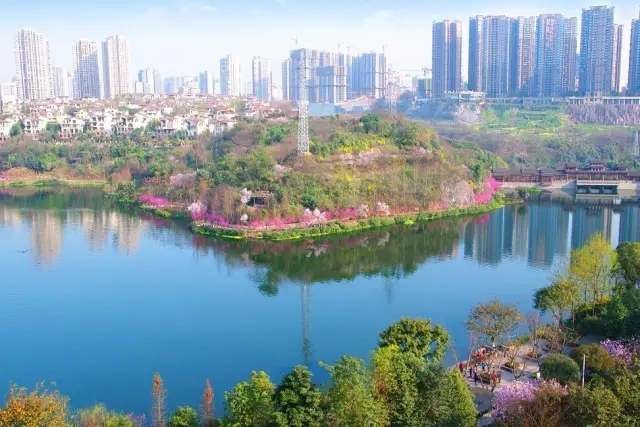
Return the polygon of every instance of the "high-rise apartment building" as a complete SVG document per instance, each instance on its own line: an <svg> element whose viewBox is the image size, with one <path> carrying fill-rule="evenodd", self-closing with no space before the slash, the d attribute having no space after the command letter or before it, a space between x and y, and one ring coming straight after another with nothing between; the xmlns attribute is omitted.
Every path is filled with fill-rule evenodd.
<svg viewBox="0 0 640 427"><path fill-rule="evenodd" d="M222 95L235 96L240 96L242 93L242 82L240 65L232 55L230 54L220 60L220 91Z"/></svg>
<svg viewBox="0 0 640 427"><path fill-rule="evenodd" d="M461 76L462 34L462 23L459 21L452 21L447 20L440 22L434 22L432 30L432 58L433 92L433 97L441 97L448 92L457 92L461 90L462 81Z"/></svg>
<svg viewBox="0 0 640 427"><path fill-rule="evenodd" d="M578 41L577 18L565 18L564 22L563 43L563 50L562 65L563 71L561 87L561 94L575 94L577 88L576 85L577 68L578 60L577 45Z"/></svg>
<svg viewBox="0 0 640 427"><path fill-rule="evenodd" d="M478 16L474 17L471 17L469 23L469 47L468 70L468 79L467 88L471 91L483 91L484 66L483 61L483 45L484 17L482 16Z"/></svg>
<svg viewBox="0 0 640 427"><path fill-rule="evenodd" d="M72 98L72 88L70 85L69 74L65 68L59 67L52 67L52 72L51 70L52 77L53 97L58 98Z"/></svg>
<svg viewBox="0 0 640 427"><path fill-rule="evenodd" d="M324 103L338 103L347 101L347 67L336 63L333 65L327 65L318 67L315 71L315 74L318 80L318 97L317 102Z"/></svg>
<svg viewBox="0 0 640 427"><path fill-rule="evenodd" d="M318 99L318 86L315 78L316 70L319 66L320 52L315 50L301 48L290 52L290 74L289 99L297 102L300 98L300 79L305 78L307 89L307 100L311 103L316 103Z"/></svg>
<svg viewBox="0 0 640 427"><path fill-rule="evenodd" d="M386 55L374 52L359 55L352 58L352 87L351 91L358 96L365 96L375 99L383 98L386 94L387 86L387 72L388 74Z"/></svg>
<svg viewBox="0 0 640 427"><path fill-rule="evenodd" d="M117 35L108 38L102 43L103 61L104 97L108 99L117 96L131 93L131 84L132 76L130 64L131 62L131 54L129 42L121 36Z"/></svg>
<svg viewBox="0 0 640 427"><path fill-rule="evenodd" d="M620 92L621 88L621 63L622 51L623 29L623 25L614 24L613 60L612 71L613 72L612 79L612 91L618 93Z"/></svg>
<svg viewBox="0 0 640 427"><path fill-rule="evenodd" d="M579 92L584 95L594 95L609 94L612 88L614 45L615 32L614 23L614 7L600 6L592 6L591 8L582 10L580 52L580 61Z"/></svg>
<svg viewBox="0 0 640 427"><path fill-rule="evenodd" d="M483 89L486 93L488 97L503 97L507 96L509 89L509 67L511 19L505 16L486 16L483 18L482 47L482 64L484 68L482 81Z"/></svg>
<svg viewBox="0 0 640 427"><path fill-rule="evenodd" d="M157 84L160 83L156 81L156 76L160 80L159 72L156 70L147 68L149 69L139 69L137 82L141 85L136 85L137 87L135 91L137 93L149 94L162 93L160 92L156 92L158 86L162 86Z"/></svg>
<svg viewBox="0 0 640 427"><path fill-rule="evenodd" d="M8 111L10 105L17 108L18 100L18 90L17 83L12 81L13 82L0 82L0 112L4 113Z"/></svg>
<svg viewBox="0 0 640 427"><path fill-rule="evenodd" d="M536 45L536 30L537 18L521 16L511 20L511 24L509 86L510 95L531 96L533 89L533 85L535 65Z"/></svg>
<svg viewBox="0 0 640 427"><path fill-rule="evenodd" d="M565 19L562 15L556 14L543 14L538 17L537 28L537 40L534 85L533 95L538 96L556 96L562 93L563 64L562 60L564 53L564 27Z"/></svg>
<svg viewBox="0 0 640 427"><path fill-rule="evenodd" d="M74 80L73 85L75 99L93 98L100 99L100 81L98 59L98 53L97 42L83 39L75 42L72 47Z"/></svg>
<svg viewBox="0 0 640 427"><path fill-rule="evenodd" d="M631 25L631 38L629 60L628 80L627 89L627 93L634 95L640 94L640 14L638 19L633 19Z"/></svg>
<svg viewBox="0 0 640 427"><path fill-rule="evenodd" d="M14 39L16 72L18 93L19 99L34 100L43 100L53 97L53 88L51 74L51 66L50 43L40 33L31 29L22 29L16 33Z"/></svg>
<svg viewBox="0 0 640 427"><path fill-rule="evenodd" d="M266 101L271 101L272 95L271 91L272 89L272 74L270 62L269 60L261 57L252 57L252 94L259 99Z"/></svg>
<svg viewBox="0 0 640 427"><path fill-rule="evenodd" d="M282 81L281 87L282 95L282 100L291 100L290 94L289 89L290 91L291 79L291 59L287 57L282 63L281 71Z"/></svg>
<svg viewBox="0 0 640 427"><path fill-rule="evenodd" d="M212 71L204 71L199 74L199 86L201 94L215 94L215 83L214 76Z"/></svg>

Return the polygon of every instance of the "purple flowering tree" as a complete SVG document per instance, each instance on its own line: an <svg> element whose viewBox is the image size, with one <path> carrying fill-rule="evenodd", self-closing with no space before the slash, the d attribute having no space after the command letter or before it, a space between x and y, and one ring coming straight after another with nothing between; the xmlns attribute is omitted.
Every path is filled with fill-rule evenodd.
<svg viewBox="0 0 640 427"><path fill-rule="evenodd" d="M634 361L634 359L640 359L640 337L634 337L636 338L625 340L607 340L601 343L602 346L617 362L627 366L631 365Z"/></svg>
<svg viewBox="0 0 640 427"><path fill-rule="evenodd" d="M561 398L567 394L567 388L554 381L521 381L506 383L496 391L492 404L494 416L499 420L506 422L510 421L515 425L523 426L536 425L557 425L557 420L562 416L560 406ZM527 421L532 420L532 424Z"/></svg>
<svg viewBox="0 0 640 427"><path fill-rule="evenodd" d="M169 201L165 198L159 197L149 194L144 194L139 197L139 202L143 205L152 207L157 208L161 208L165 207L169 205Z"/></svg>

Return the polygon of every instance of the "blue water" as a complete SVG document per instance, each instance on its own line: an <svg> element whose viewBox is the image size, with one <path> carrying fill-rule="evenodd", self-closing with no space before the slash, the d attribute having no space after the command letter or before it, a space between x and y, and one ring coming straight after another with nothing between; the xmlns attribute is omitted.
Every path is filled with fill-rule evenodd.
<svg viewBox="0 0 640 427"><path fill-rule="evenodd" d="M327 377L317 362L331 363L345 353L366 358L375 346L378 332L403 316L428 318L450 330L458 354L464 354L467 344L463 320L477 302L497 298L517 304L524 312L530 311L533 290L546 284L554 264L598 230L613 241L638 240L638 208L590 208L543 203L520 207L511 206L482 218L432 225L427 228L396 228L367 235L367 239L349 236L304 243L304 248L208 241L193 236L180 225L140 218L134 213L123 213L94 200L88 209L43 202L37 197L0 199L0 395L7 392L9 380L29 387L40 381L54 382L75 408L102 402L119 411L145 413L149 411L152 373L160 372L166 383L169 406L198 405L206 377L210 379L216 394L217 414L223 411L223 392L250 375L251 370L265 370L275 383L296 364L309 363L320 383ZM260 285L268 275L274 283L271 295ZM433 252L425 255L425 243Z"/></svg>

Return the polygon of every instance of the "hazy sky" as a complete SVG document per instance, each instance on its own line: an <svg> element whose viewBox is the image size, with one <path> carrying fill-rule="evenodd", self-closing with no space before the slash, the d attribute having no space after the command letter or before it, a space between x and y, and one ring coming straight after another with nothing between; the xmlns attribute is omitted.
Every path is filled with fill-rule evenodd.
<svg viewBox="0 0 640 427"><path fill-rule="evenodd" d="M389 63L397 70L418 70L431 62L431 22L446 19L462 20L463 24L463 78L467 76L468 18L477 14L514 16L547 13L561 13L569 17L580 17L582 8L605 3L576 0L542 0L525 2L513 0L480 1L476 0L252 0L203 0L194 2L185 0L56 0L1 0L4 19L0 29L0 80L7 80L15 75L13 39L15 31L21 28L34 28L51 41L53 65L72 68L71 44L75 39L88 38L99 42L112 35L119 34L130 40L132 48L132 76L139 68L157 68L163 76L190 75L209 69L219 75L219 58L231 52L241 61L244 82L250 79L251 56L261 56L271 59L275 82L280 82L280 64L294 46L294 38L298 39L301 47L337 51L339 42L343 42L342 51L351 45L351 52L378 50L385 44ZM632 0L616 0L608 4L616 7L615 21L624 25L622 80L626 84L631 20L638 16L638 3Z"/></svg>

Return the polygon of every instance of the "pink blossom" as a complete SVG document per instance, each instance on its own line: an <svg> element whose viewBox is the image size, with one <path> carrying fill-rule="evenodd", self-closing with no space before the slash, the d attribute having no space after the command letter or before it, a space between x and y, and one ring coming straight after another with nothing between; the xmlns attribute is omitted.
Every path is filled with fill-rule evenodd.
<svg viewBox="0 0 640 427"><path fill-rule="evenodd" d="M523 405L534 401L538 391L543 390L554 390L565 394L567 389L555 381L514 381L503 384L495 393L492 404L493 408L493 415L498 419L504 420L517 417Z"/></svg>
<svg viewBox="0 0 640 427"><path fill-rule="evenodd" d="M640 358L640 337L627 340L607 340L602 342L601 345L614 359L620 363L627 365L632 365L634 358Z"/></svg>
<svg viewBox="0 0 640 427"><path fill-rule="evenodd" d="M159 208L165 207L169 205L169 201L165 198L155 196L148 194L139 196L139 202L144 205Z"/></svg>

